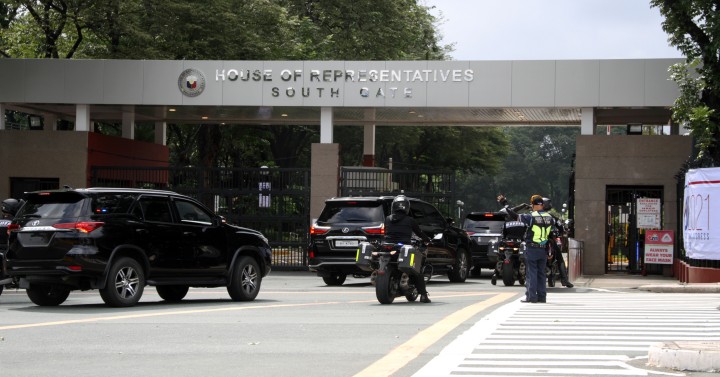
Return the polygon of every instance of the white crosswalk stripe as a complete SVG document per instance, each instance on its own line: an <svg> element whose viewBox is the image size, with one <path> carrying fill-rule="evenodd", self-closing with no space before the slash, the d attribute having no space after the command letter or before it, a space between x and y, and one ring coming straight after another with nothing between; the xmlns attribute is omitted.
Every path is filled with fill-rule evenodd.
<svg viewBox="0 0 720 377"><path fill-rule="evenodd" d="M449 345L437 356L414 375L418 377L461 376L655 376L662 373L632 366L629 361L647 358L650 345L659 342L690 340L720 340L720 296L713 294L662 294L646 292L594 292L565 292L549 296L549 304L528 304L517 301L504 305L479 321ZM684 375L681 373L666 373L665 375Z"/></svg>

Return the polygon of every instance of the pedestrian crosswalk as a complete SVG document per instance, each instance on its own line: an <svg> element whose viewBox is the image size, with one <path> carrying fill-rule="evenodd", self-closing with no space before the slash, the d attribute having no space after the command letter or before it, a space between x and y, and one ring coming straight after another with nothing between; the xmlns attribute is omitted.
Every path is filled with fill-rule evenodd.
<svg viewBox="0 0 720 377"><path fill-rule="evenodd" d="M643 368L644 362L632 362L647 359L650 345L659 342L690 340L707 340L720 341L720 294L678 294L642 292L610 292L584 291L549 295L547 304L508 303L482 319L444 349L441 353L414 375L418 377L461 376L646 376L660 375ZM665 373L664 375L685 375L681 373Z"/></svg>

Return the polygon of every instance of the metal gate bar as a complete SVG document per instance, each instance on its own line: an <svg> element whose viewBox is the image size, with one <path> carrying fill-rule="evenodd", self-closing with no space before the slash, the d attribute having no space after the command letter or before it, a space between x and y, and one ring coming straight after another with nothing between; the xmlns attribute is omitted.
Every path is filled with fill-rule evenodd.
<svg viewBox="0 0 720 377"><path fill-rule="evenodd" d="M231 223L261 231L268 239L273 251L273 270L306 270L309 221L310 193L310 169L266 168L210 168L188 167L175 168L171 167L111 167L93 166L91 170L91 185L97 187L123 187L161 189L170 190L195 198L224 217Z"/></svg>

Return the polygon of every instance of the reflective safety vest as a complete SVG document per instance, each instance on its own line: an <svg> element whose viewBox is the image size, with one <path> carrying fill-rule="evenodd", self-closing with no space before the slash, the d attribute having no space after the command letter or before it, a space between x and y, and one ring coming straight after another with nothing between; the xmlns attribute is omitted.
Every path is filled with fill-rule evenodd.
<svg viewBox="0 0 720 377"><path fill-rule="evenodd" d="M533 211L530 215L532 216L529 232L530 233L527 238L527 241L541 245L545 245L547 242L554 223L554 218L546 212Z"/></svg>

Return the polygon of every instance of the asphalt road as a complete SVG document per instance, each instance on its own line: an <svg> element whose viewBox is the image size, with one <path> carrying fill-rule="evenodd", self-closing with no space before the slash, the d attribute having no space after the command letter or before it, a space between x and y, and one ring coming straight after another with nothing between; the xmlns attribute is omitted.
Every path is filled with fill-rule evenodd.
<svg viewBox="0 0 720 377"><path fill-rule="evenodd" d="M327 287L319 278L308 272L273 272L262 282L262 290L254 302L232 303L225 289L191 289L186 299L179 303L164 303L152 287L147 287L140 304L131 308L110 308L103 304L97 291L73 292L65 303L57 307L38 307L31 303L23 291L4 291L0 297L0 372L4 376L256 376L411 376L421 370L462 334L467 337L476 324L498 309L515 306L524 293L523 286L492 286L488 270L480 277L471 277L465 284L450 283L445 276L437 276L427 285L433 303L425 304L398 299L391 305L379 305L368 279L349 279L342 287ZM597 294L596 288L577 286L571 289L559 287L548 289L548 304L530 309L554 310L569 305L563 303L584 292ZM658 294L633 290L639 296ZM612 292L631 291L626 288L613 288ZM447 372L456 366L448 364Z"/></svg>
<svg viewBox="0 0 720 377"><path fill-rule="evenodd" d="M319 278L308 272L273 272L262 282L262 289L255 302L231 302L225 289L192 289L181 303L165 304L151 287L147 287L139 305L131 308L110 308L103 304L97 291L73 292L65 303L57 307L38 307L31 303L23 291L5 290L0 297L0 370L4 376L119 376L136 375L159 376L230 376L235 375L280 376L309 374L326 376L383 375L409 376L421 368L447 344L498 305L521 296L523 287L492 286L488 271L461 284L451 283L443 276L435 276L427 286L433 303L425 304L398 299L391 305L379 305L368 279L348 279L342 287L328 287Z"/></svg>

